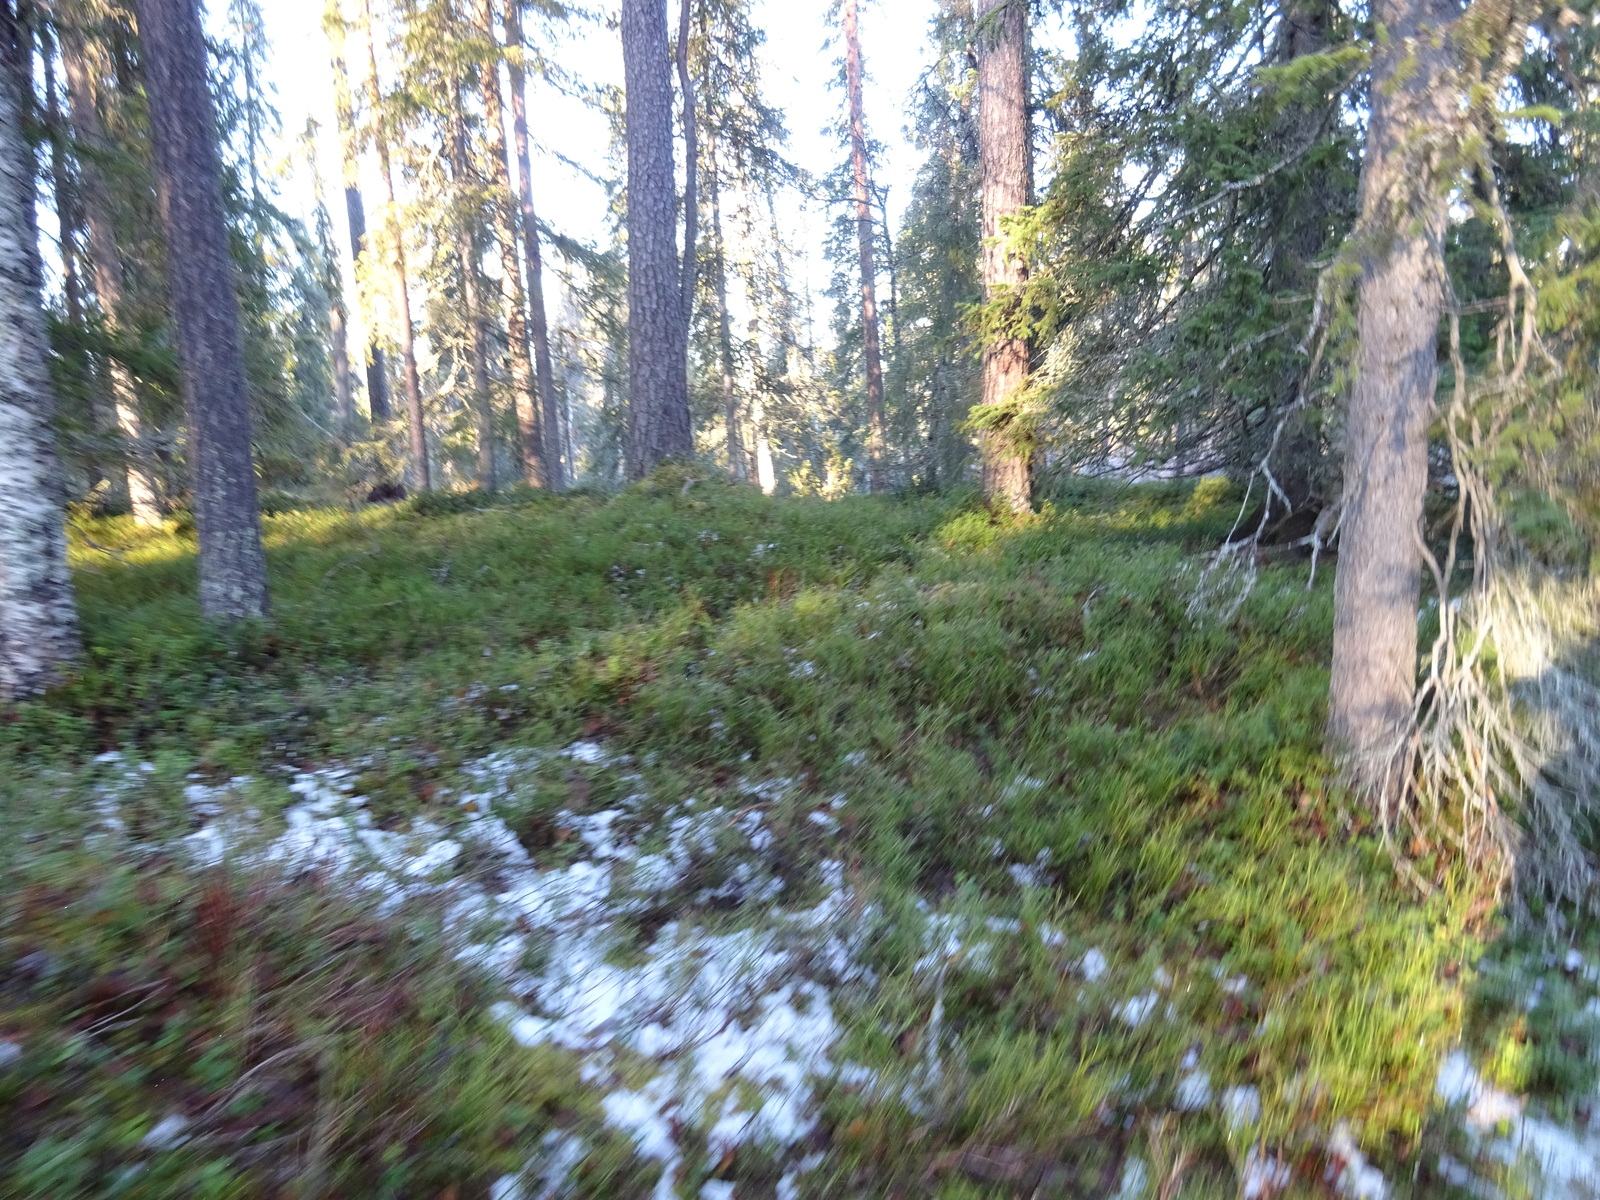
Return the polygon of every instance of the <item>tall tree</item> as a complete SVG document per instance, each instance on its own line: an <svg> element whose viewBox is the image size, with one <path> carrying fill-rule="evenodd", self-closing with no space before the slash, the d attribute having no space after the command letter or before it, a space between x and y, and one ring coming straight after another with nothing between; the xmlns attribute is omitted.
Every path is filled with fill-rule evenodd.
<svg viewBox="0 0 1600 1200"><path fill-rule="evenodd" d="M456 252L459 263L462 302L467 335L475 434L478 486L489 492L497 487L494 448L494 415L488 368L488 327L483 307L480 254L475 235L479 222L478 190L472 175L462 112L462 98L458 87L450 123L450 154L456 194L453 216Z"/></svg>
<svg viewBox="0 0 1600 1200"><path fill-rule="evenodd" d="M699 217L698 187L699 163L698 128L695 94L690 67L690 40L691 0L680 0L679 26L675 52L680 94L683 137L685 149L685 182L683 196L683 221L684 227L681 262L680 297L683 342L687 348L692 323L698 271L698 252L697 241Z"/></svg>
<svg viewBox="0 0 1600 1200"><path fill-rule="evenodd" d="M849 128L860 277L860 300L869 425L869 486L874 495L887 491L884 438L884 388L878 322L871 181L869 176L862 92L862 65L858 24L858 0L844 0L843 24Z"/></svg>
<svg viewBox="0 0 1600 1200"><path fill-rule="evenodd" d="M197 0L137 0L137 12L152 133L159 206L169 251L166 260L188 430L187 448L199 545L200 607L205 616L226 620L265 615L268 603L265 561L260 536L256 480L251 448L250 411L233 266L222 202L222 184L215 115L208 83L206 49Z"/></svg>
<svg viewBox="0 0 1600 1200"><path fill-rule="evenodd" d="M1417 615L1421 569L1421 518L1427 471L1428 429L1437 376L1437 334L1443 300L1443 242L1447 213L1441 161L1459 109L1453 86L1449 25L1461 12L1454 0L1378 0L1373 15L1388 35L1374 49L1366 150L1360 180L1361 221L1356 235L1363 262L1358 294L1358 353L1348 412L1344 475L1344 512L1335 589L1334 640L1327 735L1330 747L1358 787L1389 788L1412 712L1417 666Z"/></svg>
<svg viewBox="0 0 1600 1200"><path fill-rule="evenodd" d="M1005 245L1004 221L1028 203L1031 186L1031 147L1027 95L1027 0L975 0L978 71L978 124L982 211L982 279L991 306L1013 300L1026 279L1026 264ZM989 334L983 349L983 407L991 411L980 416L980 434L984 495L992 506L1016 512L1030 512L1029 449L1018 441L1015 408L1029 371L1029 345L1006 322Z"/></svg>
<svg viewBox="0 0 1600 1200"><path fill-rule="evenodd" d="M737 479L748 478L748 465L740 429L740 403L736 388L732 330L728 298L727 253L723 227L720 171L716 161L716 138L713 130L708 149L707 191L711 218L711 283L716 306L716 351L718 387L723 410L726 451L729 471Z"/></svg>
<svg viewBox="0 0 1600 1200"><path fill-rule="evenodd" d="M526 263L529 335L533 346L539 409L538 416L522 426L526 455L533 456L543 450L545 482L555 491L564 488L562 420L554 384L544 289L541 244L532 190L524 60L525 45L521 15L523 0L507 0L505 15L510 91L518 176L521 232ZM541 434L539 445L534 445L530 437Z"/></svg>
<svg viewBox="0 0 1600 1200"><path fill-rule="evenodd" d="M324 30L330 42L337 128L340 140L342 173L352 265L358 264L367 248L365 207L360 187L360 146L349 74L345 55L347 31L340 0L328 0L324 16ZM373 421L386 421L391 414L386 362L382 347L373 335L366 354L366 373L369 413Z"/></svg>
<svg viewBox="0 0 1600 1200"><path fill-rule="evenodd" d="M92 70L83 31L71 22L62 26L62 47L72 121L80 149L78 165L79 192L88 233L94 287L107 333L114 338L130 331L130 310L116 228L116 212L101 164L110 152L99 112L98 73ZM150 454L146 441L133 374L118 355L106 356L112 404L123 445L128 499L133 516L140 524L151 525L160 522L161 510L148 463Z"/></svg>
<svg viewBox="0 0 1600 1200"><path fill-rule="evenodd" d="M63 526L65 495L56 449L40 290L41 276L35 220L35 160L25 134L25 118L31 93L30 38L11 0L0 0L0 698L15 699L49 688L79 653L77 621Z"/></svg>
<svg viewBox="0 0 1600 1200"><path fill-rule="evenodd" d="M625 75L625 116L628 170L627 203L629 334L629 393L628 468L631 478L643 478L656 464L671 458L687 458L694 450L687 390L687 353L676 234L671 95L665 0L621 0L621 30Z"/></svg>
<svg viewBox="0 0 1600 1200"><path fill-rule="evenodd" d="M396 334L401 355L409 431L410 452L414 481L423 491L431 488L431 473L420 380L415 353L415 336L403 231L399 222L398 205L390 154L389 135L385 118L376 51L376 36L370 0L360 0L362 25L367 59L365 82L372 136L384 189L387 232L391 243L388 247L396 308Z"/></svg>
<svg viewBox="0 0 1600 1200"><path fill-rule="evenodd" d="M495 35L493 0L478 0L476 15L480 34L486 40L486 52L480 62L480 87L483 95L487 169L491 183L490 205L501 258L502 285L506 293L508 347L520 452L526 483L535 487L544 485L550 475L538 401L545 388L536 380L536 367L530 357L531 340L517 236L517 204L511 186L499 73L500 47ZM512 14L518 0L508 0L507 29L514 30L520 43L520 26ZM550 373L547 329L540 329L544 340L544 367L546 378ZM512 71L514 92L520 64ZM539 303L541 323L543 317L541 280Z"/></svg>

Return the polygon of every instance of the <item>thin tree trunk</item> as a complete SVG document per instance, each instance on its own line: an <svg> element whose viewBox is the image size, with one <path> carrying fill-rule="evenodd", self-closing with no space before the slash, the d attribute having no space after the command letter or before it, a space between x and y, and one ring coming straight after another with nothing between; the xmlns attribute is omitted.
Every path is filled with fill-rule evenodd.
<svg viewBox="0 0 1600 1200"><path fill-rule="evenodd" d="M712 229L712 267L718 323L719 384L724 415L726 449L730 474L736 479L745 480L749 474L749 467L739 427L740 405L736 390L731 323L727 294L726 250L723 232L720 198L720 177L716 165L716 144L713 136L708 147L710 164L708 190Z"/></svg>
<svg viewBox="0 0 1600 1200"><path fill-rule="evenodd" d="M504 112L500 90L499 59L497 54L480 63L480 86L484 97L487 162L493 185L493 216L508 307L507 328L515 413L519 432L518 445L525 481L532 487L544 486L548 477L534 366L530 356L530 341L516 230L516 200L511 187L508 151L504 131ZM496 46L492 0L478 0L477 20L490 46ZM507 29L518 28L510 14L519 0L508 0Z"/></svg>
<svg viewBox="0 0 1600 1200"><path fill-rule="evenodd" d="M1360 182L1361 230L1365 254L1358 294L1358 355L1347 420L1343 523L1336 580L1332 667L1327 735L1329 747L1356 786L1371 791L1391 789L1411 716L1416 676L1421 523L1427 469L1428 425L1437 379L1437 337L1441 308L1446 197L1440 177L1441 143L1457 116L1445 29L1458 11L1448 0L1379 0L1374 15L1389 35L1375 50L1365 161Z"/></svg>
<svg viewBox="0 0 1600 1200"><path fill-rule="evenodd" d="M10 0L0 0L0 699L13 700L43 691L57 682L79 653L77 618L63 526L65 491L55 444L53 395L50 390L35 212L34 155L24 136L24 115L31 96L30 39Z"/></svg>
<svg viewBox="0 0 1600 1200"><path fill-rule="evenodd" d="M81 254L79 244L82 221L76 188L68 167L68 144L71 134L61 109L56 63L60 46L49 25L41 22L37 31L43 70L52 182L59 233L59 243L63 280L63 300L69 325L80 329L85 323ZM72 359L62 360L61 367L70 370L75 384L86 398L90 423L94 433L94 447L85 464L87 491L92 494L103 480L110 483L116 495L127 497L126 470L119 453L116 474L122 476L120 491L112 473L106 471L104 448L114 436L115 418L106 412L92 365L81 371Z"/></svg>
<svg viewBox="0 0 1600 1200"><path fill-rule="evenodd" d="M691 419L688 401L681 279L676 243L671 90L664 0L621 0L621 34L624 60L628 167L629 424L628 463L630 478L642 478L661 461L689 457L693 451Z"/></svg>
<svg viewBox="0 0 1600 1200"><path fill-rule="evenodd" d="M70 27L64 29L63 48L69 103L77 137L88 152L79 156L79 180L86 221L95 290L107 332L115 336L126 332L128 315L121 255L116 232L114 204L97 158L109 150L98 110L98 92L80 32ZM152 475L147 466L150 452L146 443L134 377L125 363L115 355L106 356L112 403L124 450L127 493L132 514L140 525L157 525L163 517Z"/></svg>
<svg viewBox="0 0 1600 1200"><path fill-rule="evenodd" d="M331 368L334 378L335 417L341 429L348 427L354 418L354 402L351 384L351 374L348 348L347 315L342 298L330 297L329 310L329 325Z"/></svg>
<svg viewBox="0 0 1600 1200"><path fill-rule="evenodd" d="M689 61L689 41L691 0L680 0L679 33L675 57L681 94L683 135L685 147L685 185L683 197L683 218L684 226L680 289L682 306L683 340L687 351L691 332L698 271L698 129L695 106L695 96Z"/></svg>
<svg viewBox="0 0 1600 1200"><path fill-rule="evenodd" d="M454 218L457 256L461 273L462 298L469 337L469 356L475 424L477 479L482 490L494 491L497 486L493 448L493 410L488 368L488 335L484 317L480 287L478 255L465 194L472 186L465 135L459 116L463 107L458 89L455 101L451 145L452 174L457 191Z"/></svg>
<svg viewBox="0 0 1600 1200"><path fill-rule="evenodd" d="M199 545L200 608L205 616L227 620L264 615L268 607L266 569L260 535L256 480L251 449L250 412L232 260L222 202L221 169L198 0L138 0L136 5L152 130L157 193L168 252L166 261L188 428L187 448Z"/></svg>
<svg viewBox="0 0 1600 1200"><path fill-rule="evenodd" d="M1002 220L1027 205L1031 186L1031 148L1027 100L1027 15L1024 0L977 0L975 10L978 50L978 123L982 202L982 277L988 302L996 302L1019 289L1026 280L1026 265L1002 245ZM1031 511L1029 451L1019 443L1012 420L986 427L979 437L985 497L993 507L1016 512ZM1030 356L1025 338L1002 336L990 339L983 349L982 403L986 406L1015 404L1028 375Z"/></svg>
<svg viewBox="0 0 1600 1200"><path fill-rule="evenodd" d="M76 240L78 225L75 200L67 166L67 131L62 117L56 71L56 44L48 26L41 24L38 34L40 55L43 66L43 83L46 101L46 118L50 148L51 174L59 232L59 243L63 280L63 297L69 322L80 326L83 320L82 289Z"/></svg>
<svg viewBox="0 0 1600 1200"><path fill-rule="evenodd" d="M520 11L523 0L506 0L506 34L512 53L508 59L510 90L518 170L521 229L527 269L527 295L530 337L532 341L539 408L538 418L521 425L526 453L531 458L542 454L545 483L553 490L562 490L566 482L562 459L565 443L559 431L563 427L554 385L544 292L541 249L533 197L530 166L531 161L526 106L526 84L522 58L524 45Z"/></svg>
<svg viewBox="0 0 1600 1200"><path fill-rule="evenodd" d="M341 145L342 179L350 240L352 264L358 266L365 251L367 231L364 204L359 185L360 148L345 53L347 28L339 0L328 0L323 26L331 44L336 119ZM374 422L385 421L392 415L385 354L374 333L370 338L365 362L369 415Z"/></svg>
<svg viewBox="0 0 1600 1200"><path fill-rule="evenodd" d="M367 71L365 82L373 134L385 193L387 229L392 240L391 259L397 316L397 335L401 356L408 417L410 453L416 486L425 491L432 487L419 374L415 358L414 333L404 241L397 214L397 201L383 111L370 0L361 0L362 28L366 43Z"/></svg>
<svg viewBox="0 0 1600 1200"><path fill-rule="evenodd" d="M862 70L858 26L858 0L844 0L843 21L846 50L846 78L859 261L864 362L867 390L869 430L869 489L874 495L888 491L885 467L884 394L876 294L876 275L873 226L862 96Z"/></svg>
<svg viewBox="0 0 1600 1200"><path fill-rule="evenodd" d="M1309 295L1315 289L1316 265L1327 248L1331 227L1328 211L1346 200L1341 188L1324 186L1320 172L1295 187L1279 187L1269 211L1272 241L1264 272L1266 290L1277 295ZM1269 528L1281 526L1296 536L1304 527L1287 519L1297 514L1306 516L1328 496L1320 495L1325 473L1321 440L1307 410L1291 413L1270 468L1288 504L1287 512L1275 512ZM1291 0L1282 16L1274 59L1284 65L1306 56L1325 51L1333 12L1330 0ZM1327 118L1329 102L1288 104L1278 117L1273 131L1274 155L1293 154L1315 137ZM1276 401L1285 405L1294 403L1303 382L1303 362L1293 361L1282 371ZM1251 530L1259 525L1259 514L1241 524ZM1269 493L1267 504L1276 498Z"/></svg>

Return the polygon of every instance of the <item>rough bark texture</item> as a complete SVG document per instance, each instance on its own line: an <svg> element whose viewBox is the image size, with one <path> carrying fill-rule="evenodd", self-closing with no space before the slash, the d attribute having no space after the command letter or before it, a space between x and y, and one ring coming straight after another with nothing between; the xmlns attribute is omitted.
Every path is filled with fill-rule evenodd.
<svg viewBox="0 0 1600 1200"><path fill-rule="evenodd" d="M40 284L41 276L35 221L34 157L22 131L25 100L31 85L27 36L9 0L0 0L0 699L12 700L50 687L79 653L77 621L63 526L65 496L56 450Z"/></svg>
<svg viewBox="0 0 1600 1200"><path fill-rule="evenodd" d="M105 155L107 144L98 109L98 93L81 32L67 25L63 30L63 50L69 102L76 139L89 153L79 154L79 186L88 234L95 291L107 332L114 336L125 330L128 314L121 258L116 234L115 209L97 157ZM158 524L163 514L148 463L150 455L143 428L135 382L126 364L110 355L105 366L109 377L112 406L124 451L127 494L131 512L140 525Z"/></svg>
<svg viewBox="0 0 1600 1200"><path fill-rule="evenodd" d="M203 615L224 620L261 616L267 609L266 567L260 538L256 480L251 452L249 404L234 277L223 208L215 116L208 87L206 51L197 0L139 0L136 4L151 124L158 199L168 252L166 260L188 430L186 452L190 469L199 548L200 604Z"/></svg>
<svg viewBox="0 0 1600 1200"><path fill-rule="evenodd" d="M664 0L621 0L621 34L624 59L628 175L629 417L628 466L630 477L639 479L664 460L690 457L693 447L689 406L680 273L676 237L671 94Z"/></svg>
<svg viewBox="0 0 1600 1200"><path fill-rule="evenodd" d="M523 0L508 0L506 11L507 40L514 53L509 58L509 78L518 169L521 227L527 272L527 301L539 404L538 418L522 428L527 454L543 453L545 481L552 490L560 490L566 485L562 459L565 441L560 432L562 421L554 384L543 283L541 248L531 182L525 75L521 60L523 41L520 9ZM539 443L529 441L530 430Z"/></svg>
<svg viewBox="0 0 1600 1200"><path fill-rule="evenodd" d="M1347 423L1343 523L1337 572L1328 744L1355 784L1368 789L1392 786L1396 756L1410 723L1417 667L1417 610L1420 582L1420 527L1426 479L1429 414L1436 386L1437 335L1442 303L1442 244L1447 210L1438 161L1456 109L1448 49L1434 43L1459 10L1448 0L1380 0L1375 15L1389 34L1375 52L1366 154L1360 186L1363 269L1358 296L1358 358Z"/></svg>
<svg viewBox="0 0 1600 1200"><path fill-rule="evenodd" d="M385 191L387 221L392 242L391 264L397 316L397 338L401 355L407 408L410 450L414 483L423 491L432 488L419 374L414 351L414 333L404 241L397 214L397 201L383 111L370 0L362 0L362 25L368 59L365 85L381 177Z"/></svg>
<svg viewBox="0 0 1600 1200"><path fill-rule="evenodd" d="M339 0L329 0L324 17L324 27L330 42L337 128L340 136L342 176L352 263L358 265L366 248L367 230L364 203L359 185L360 147L355 121L354 103L345 56L346 26ZM374 335L367 349L365 366L369 413L373 421L387 421L391 414L388 379L384 352Z"/></svg>
<svg viewBox="0 0 1600 1200"><path fill-rule="evenodd" d="M1027 98L1027 12L1023 0L976 0L978 64L978 124L982 203L982 278L987 299L993 302L1018 289L1026 280L1026 265L999 243L1003 220L1028 204L1031 185L1031 150ZM1029 452L1018 444L1007 423L986 428L979 437L985 497L993 507L1018 512L1031 511ZM999 337L991 339L983 349L982 403L987 406L1011 404L1028 376L1030 354L1025 338Z"/></svg>
<svg viewBox="0 0 1600 1200"><path fill-rule="evenodd" d="M862 75L857 0L844 0L843 24L846 52L846 81L859 261L864 364L867 392L869 431L869 490L876 495L888 490L885 462L884 391L877 306L871 187L868 168L862 96Z"/></svg>
<svg viewBox="0 0 1600 1200"><path fill-rule="evenodd" d="M517 241L516 198L512 189L497 54L480 63L480 87L484 98L487 165L492 177L493 221L501 258L502 284L506 294L508 346L519 447L525 482L537 488L546 484L546 453L540 423L534 364L531 357L525 293ZM497 45L494 34L494 14L491 0L479 0L477 10L478 25L491 46ZM518 0L510 0L506 26L521 30L509 13Z"/></svg>

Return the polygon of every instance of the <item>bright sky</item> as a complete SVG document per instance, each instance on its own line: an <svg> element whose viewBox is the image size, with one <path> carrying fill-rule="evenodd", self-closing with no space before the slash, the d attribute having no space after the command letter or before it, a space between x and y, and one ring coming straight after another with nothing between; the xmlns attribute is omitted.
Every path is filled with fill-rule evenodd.
<svg viewBox="0 0 1600 1200"><path fill-rule="evenodd" d="M786 113L792 159L807 171L822 174L838 163L843 151L828 127L836 121L843 95L830 87L840 50L825 45L832 31L825 21L829 0L755 0L754 20L768 35L762 64L767 100ZM888 186L892 222L898 223L919 158L904 134L905 109L928 53L927 29L938 0L866 0L860 17L863 54L869 78L865 96L869 132L887 148L879 169L879 183ZM542 84L530 98L530 122L538 150L534 167L536 198L542 220L570 235L593 242L605 241L605 196L600 186L566 163L563 157L603 171L609 133L604 116ZM330 176L338 164L327 47L320 25L324 0L270 0L264 5L271 56L268 72L287 136L296 137L313 116L324 130L319 152L323 173ZM569 71L592 83L622 83L619 35L603 21L574 23L546 53ZM820 288L827 276L819 255L824 218L793 207L786 218L796 223L790 234L811 250L810 285ZM301 179L288 189L289 206L309 208L309 181ZM213 23L226 17L224 0L210 0ZM340 239L344 237L342 205L330 204ZM605 15L614 19L615 3L605 0ZM336 195L331 177L327 183L330 199Z"/></svg>

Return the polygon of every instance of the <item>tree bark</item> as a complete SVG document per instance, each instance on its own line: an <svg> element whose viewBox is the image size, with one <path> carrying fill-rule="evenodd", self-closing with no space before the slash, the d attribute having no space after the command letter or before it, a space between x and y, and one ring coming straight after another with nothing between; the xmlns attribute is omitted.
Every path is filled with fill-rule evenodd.
<svg viewBox="0 0 1600 1200"><path fill-rule="evenodd" d="M689 457L693 451L679 259L676 245L675 194L672 137L672 104L664 0L621 0L621 35L624 59L628 177L627 206L629 326L629 414L628 469L631 478L640 479L663 460Z"/></svg>
<svg viewBox="0 0 1600 1200"><path fill-rule="evenodd" d="M566 483L563 462L565 443L559 432L562 424L554 383L543 282L541 246L532 191L525 74L521 57L524 45L520 11L523 0L508 0L506 11L507 41L514 52L508 59L514 137L517 153L521 226L527 273L527 293L530 337L532 342L539 403L539 421L531 421L523 434L530 453L543 449L544 479L552 490L562 490ZM541 438L538 446L526 441L529 427Z"/></svg>
<svg viewBox="0 0 1600 1200"><path fill-rule="evenodd" d="M500 91L499 54L486 58L480 65L480 85L484 98L488 164L493 180L494 223L501 256L501 266L508 303L507 333L519 446L525 481L532 487L544 486L549 478L544 434L540 427L539 395L534 364L530 356L530 333L517 240L516 198L511 188L508 150L504 132L504 109ZM490 46L498 47L494 32L494 15L491 0L478 0L477 20ZM507 0L508 41L513 30L520 50L520 25L512 14L520 0ZM512 69L514 112L519 68ZM546 374L550 373L547 332L544 358ZM520 142L526 142L525 119Z"/></svg>
<svg viewBox="0 0 1600 1200"><path fill-rule="evenodd" d="M423 491L432 487L419 374L415 358L414 333L404 241L397 213L397 201L383 111L370 0L360 0L368 63L365 82L374 142L385 192L386 220L392 240L391 266L397 311L397 337L401 353L414 483Z"/></svg>
<svg viewBox="0 0 1600 1200"><path fill-rule="evenodd" d="M366 247L367 230L364 203L359 184L360 150L348 70L345 57L346 25L339 0L328 0L324 18L324 28L330 42L337 128L340 135L342 179L353 266L358 266ZM375 335L370 338L365 360L369 415L374 422L387 421L391 415L390 393L384 352Z"/></svg>
<svg viewBox="0 0 1600 1200"><path fill-rule="evenodd" d="M251 454L250 411L232 263L222 202L221 168L198 0L138 0L136 5L151 124L158 199L167 249L166 260L188 429L187 449L199 546L200 607L204 616L226 620L264 616L268 605L265 561L260 536L256 478Z"/></svg>
<svg viewBox="0 0 1600 1200"><path fill-rule="evenodd" d="M979 152L982 200L982 277L987 301L994 304L1013 294L1026 282L1026 264L1002 245L1002 221L1028 204L1031 187L1031 144L1027 98L1027 15L1024 0L976 0ZM1012 421L1002 421L983 430L979 437L985 498L996 508L1021 513L1031 511L1029 451L1018 442ZM1030 356L1026 339L1001 335L989 340L983 350L982 405L1013 405L1029 374Z"/></svg>
<svg viewBox="0 0 1600 1200"><path fill-rule="evenodd" d="M95 291L108 334L115 336L127 330L128 311L113 201L98 160L109 149L98 109L98 91L80 30L65 25L62 45L70 109L76 136L88 153L79 155L79 183L86 222ZM147 466L149 456L134 377L124 362L111 354L106 361L113 410L124 448L127 494L132 514L140 525L157 525L163 517L153 476Z"/></svg>
<svg viewBox="0 0 1600 1200"><path fill-rule="evenodd" d="M31 93L30 39L10 0L0 0L0 699L13 700L37 693L55 684L79 653L77 618L63 526L65 493L56 446L47 360L47 339L40 292L41 276L35 219L34 155L24 136L24 116Z"/></svg>
<svg viewBox="0 0 1600 1200"><path fill-rule="evenodd" d="M1437 333L1441 313L1446 196L1441 177L1441 150L1457 111L1445 28L1460 11L1450 0L1379 0L1375 15L1388 36L1378 44L1373 65L1366 153L1360 182L1362 271L1358 294L1358 356L1347 421L1343 520L1336 585L1328 744L1352 783L1368 792L1398 786L1396 771L1410 724L1416 678L1421 522L1427 467L1428 428L1437 375Z"/></svg>
<svg viewBox="0 0 1600 1200"><path fill-rule="evenodd" d="M846 51L846 79L859 262L864 366L866 379L869 429L869 489L874 495L888 491L885 466L884 393L876 294L876 274L871 199L862 98L862 69L859 37L857 0L844 0L843 23Z"/></svg>

